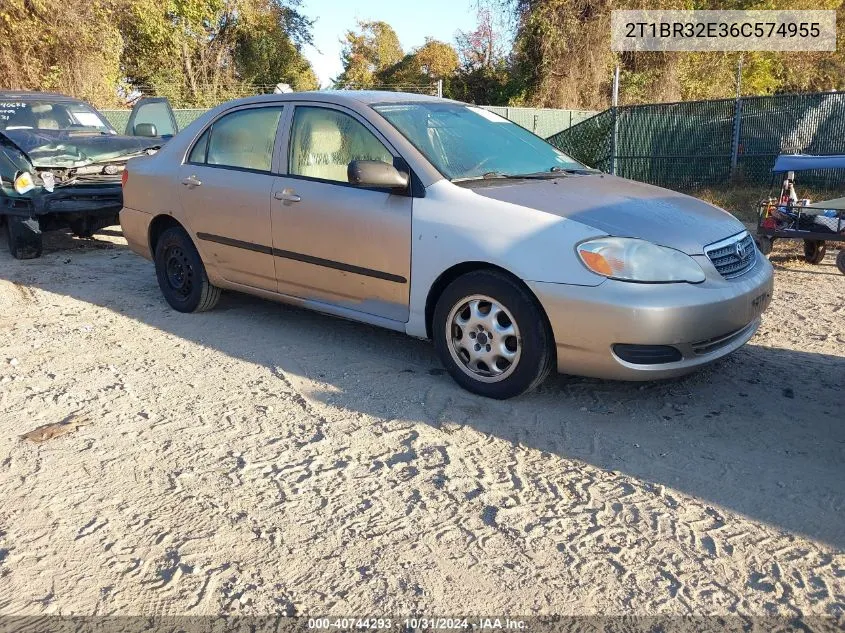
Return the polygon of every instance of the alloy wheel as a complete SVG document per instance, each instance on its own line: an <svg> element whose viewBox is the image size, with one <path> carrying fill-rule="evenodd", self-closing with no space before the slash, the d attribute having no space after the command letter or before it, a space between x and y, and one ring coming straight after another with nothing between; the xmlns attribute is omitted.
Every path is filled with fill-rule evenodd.
<svg viewBox="0 0 845 633"><path fill-rule="evenodd" d="M450 354L460 368L474 379L489 383L501 381L510 376L517 367L521 354L522 346L518 324L509 310L493 298L482 295L473 295L462 299L453 306L446 321L446 335Z"/></svg>

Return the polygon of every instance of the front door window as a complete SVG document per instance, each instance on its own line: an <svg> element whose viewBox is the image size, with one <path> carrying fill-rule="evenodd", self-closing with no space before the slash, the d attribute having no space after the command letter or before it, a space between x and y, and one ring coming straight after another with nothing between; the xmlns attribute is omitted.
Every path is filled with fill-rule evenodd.
<svg viewBox="0 0 845 633"><path fill-rule="evenodd" d="M317 107L297 107L295 111L290 150L289 174L343 183L348 183L347 168L349 163L355 160L377 160L393 165L393 156L371 131L350 115L332 109Z"/></svg>

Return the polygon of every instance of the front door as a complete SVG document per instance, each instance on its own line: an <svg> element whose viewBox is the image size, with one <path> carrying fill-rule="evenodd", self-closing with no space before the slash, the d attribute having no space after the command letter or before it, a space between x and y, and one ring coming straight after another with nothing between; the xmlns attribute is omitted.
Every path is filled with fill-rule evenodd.
<svg viewBox="0 0 845 633"><path fill-rule="evenodd" d="M275 140L283 106L266 106L239 109L221 116L199 137L179 171L181 203L204 256L225 280L251 287L275 291L276 283L270 232L270 202L275 177L272 173Z"/></svg>
<svg viewBox="0 0 845 633"><path fill-rule="evenodd" d="M125 131L126 136L136 136L159 137L166 139L172 138L178 131L178 126L172 109L168 100L162 97L141 98L132 108Z"/></svg>
<svg viewBox="0 0 845 633"><path fill-rule="evenodd" d="M279 292L340 306L401 322L407 321L409 301L412 197L402 192L352 186L347 180L347 165L353 160L379 160L393 164L396 154L372 127L353 113L324 105L297 105L294 112L287 156L287 175L275 179L271 206L273 248Z"/></svg>

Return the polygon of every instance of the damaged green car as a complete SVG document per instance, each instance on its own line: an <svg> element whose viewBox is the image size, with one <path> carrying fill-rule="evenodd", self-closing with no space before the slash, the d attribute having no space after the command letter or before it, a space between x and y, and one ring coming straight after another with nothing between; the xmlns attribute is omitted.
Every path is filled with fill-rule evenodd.
<svg viewBox="0 0 845 633"><path fill-rule="evenodd" d="M155 153L177 130L175 118L167 101L161 98L143 99L132 109L124 136L120 135L102 115L85 102L62 95L25 92L0 92L0 226L6 234L9 250L16 259L38 258L42 251L42 231L69 228L77 236L90 237L99 229L119 223L118 217L122 204L121 178L126 162L132 157Z"/></svg>

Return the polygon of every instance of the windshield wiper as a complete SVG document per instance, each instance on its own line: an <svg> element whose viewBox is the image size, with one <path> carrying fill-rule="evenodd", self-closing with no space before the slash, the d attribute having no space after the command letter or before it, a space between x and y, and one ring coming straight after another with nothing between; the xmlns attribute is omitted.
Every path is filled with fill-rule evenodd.
<svg viewBox="0 0 845 633"><path fill-rule="evenodd" d="M557 178L563 175L586 175L601 172L590 168L562 168L558 166L554 166L547 171L542 171L519 174L508 174L498 171L489 171L480 176L454 179L453 182L467 182L476 180L499 179L536 179Z"/></svg>
<svg viewBox="0 0 845 633"><path fill-rule="evenodd" d="M556 166L546 171L541 171L521 174L507 175L508 178L542 179L547 178L555 178L559 177L563 174L568 175L584 175L594 173L596 173L596 170L585 168L563 168Z"/></svg>

